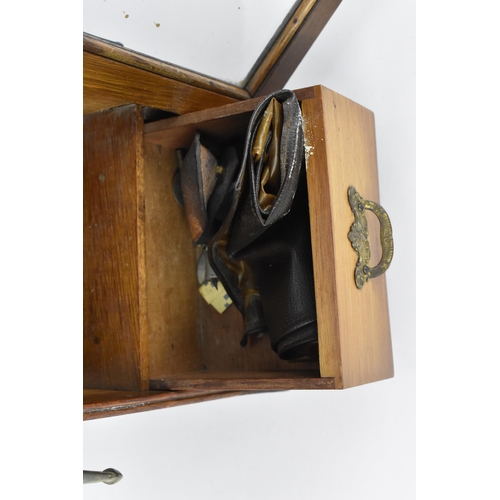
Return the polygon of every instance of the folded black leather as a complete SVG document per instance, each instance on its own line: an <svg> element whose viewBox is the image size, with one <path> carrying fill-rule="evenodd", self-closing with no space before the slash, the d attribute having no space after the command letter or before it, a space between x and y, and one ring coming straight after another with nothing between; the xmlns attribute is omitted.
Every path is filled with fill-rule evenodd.
<svg viewBox="0 0 500 500"><path fill-rule="evenodd" d="M224 220L229 210L234 188L235 177L240 164L237 152L234 146L225 147L222 151L217 151L217 159L212 151L201 143L200 133L196 133L194 140L182 162L181 175L181 182L182 196L192 240L196 244L206 244L214 236Z"/></svg>
<svg viewBox="0 0 500 500"><path fill-rule="evenodd" d="M205 231L207 240L211 239L218 230L224 221L230 209L234 191L237 172L240 165L240 160L235 146L227 146L217 153L221 170L216 179L216 184L210 197L207 208L208 216L207 226Z"/></svg>
<svg viewBox="0 0 500 500"><path fill-rule="evenodd" d="M304 173L304 141L300 106L292 91L282 90L270 95L259 104L251 117L246 136L242 163L236 177L229 210L220 228L208 245L210 263L233 301L245 318L245 340L250 334L268 331L272 348L284 359L294 359L310 353L317 340L317 332L307 194Z"/></svg>

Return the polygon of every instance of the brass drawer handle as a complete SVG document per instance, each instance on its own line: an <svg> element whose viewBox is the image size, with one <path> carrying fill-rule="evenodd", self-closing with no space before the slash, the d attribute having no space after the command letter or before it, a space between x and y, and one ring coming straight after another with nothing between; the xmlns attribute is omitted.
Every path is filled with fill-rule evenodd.
<svg viewBox="0 0 500 500"><path fill-rule="evenodd" d="M387 212L376 202L365 200L361 197L354 187L350 186L348 189L348 197L352 212L354 213L355 220L350 229L348 237L354 249L358 255L358 260L355 268L354 277L357 288L361 289L368 280L377 277L386 272L389 267L393 257L394 249L392 226ZM382 254L379 264L372 268L368 266L370 258L370 247L368 239L368 225L365 213L365 210L370 210L376 215L380 223L380 235L382 250Z"/></svg>

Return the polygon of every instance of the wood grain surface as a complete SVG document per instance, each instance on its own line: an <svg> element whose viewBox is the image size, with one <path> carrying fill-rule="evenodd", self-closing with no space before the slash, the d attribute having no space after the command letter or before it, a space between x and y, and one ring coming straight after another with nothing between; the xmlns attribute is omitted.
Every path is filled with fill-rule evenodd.
<svg viewBox="0 0 500 500"><path fill-rule="evenodd" d="M183 405L215 400L223 398L242 395L252 393L240 391L212 391L204 389L198 390L174 391L143 391L139 392L123 391L95 390L84 390L83 421L154 410L174 407Z"/></svg>
<svg viewBox="0 0 500 500"><path fill-rule="evenodd" d="M174 198L172 188L172 180L177 167L175 157L175 149L169 149L151 144L145 144L146 231L146 261L147 277L149 354L150 376L154 377L160 374L197 370L202 368L202 347L199 335L198 288L196 269L197 262L195 248L191 240L188 226L184 211Z"/></svg>
<svg viewBox="0 0 500 500"><path fill-rule="evenodd" d="M253 108L262 98L191 113L142 126L139 107L134 105L85 116L84 178L85 305L85 386L92 389L153 390L165 393L143 393L146 399L151 397L151 406L177 404L170 391L201 391L192 394L193 400L215 397L214 393L247 391L324 388L341 389L394 376L385 276L370 280L361 291L354 284L354 269L357 258L347 236L354 218L347 199L347 190L352 184L365 199L379 202L374 116L369 110L326 88L319 86L296 92L302 105L306 142L307 175L320 355L320 363L291 363L280 360L270 348L267 337L252 340L245 349L239 345L243 329L241 314L232 306L222 316L205 303L197 291L196 268L196 251L191 241L183 210L174 199L171 184L176 167L175 149L188 147L197 129L205 131L212 140L242 140ZM373 267L381 256L377 219L369 219ZM130 406L142 407L142 395ZM98 403L106 405L110 402L104 397Z"/></svg>
<svg viewBox="0 0 500 500"><path fill-rule="evenodd" d="M299 31L315 4L317 0L303 0L292 14L290 18L262 58L258 62L254 71L245 87L252 97L262 84L289 44L294 37Z"/></svg>
<svg viewBox="0 0 500 500"><path fill-rule="evenodd" d="M118 91L107 85L109 78L97 85L93 82L84 87L87 104L94 103L88 112L96 111L101 104L109 108L112 101L114 106L132 102L144 103L139 99L151 99L145 88L135 86L136 77L143 81L149 79L149 87L162 80L153 76L166 79L169 88L165 94L170 94L170 88L182 95L186 88L197 89L236 100L243 100L257 96L264 96L278 89L283 88L340 4L342 0L303 0L285 20L279 30L266 46L264 51L251 69L243 87L197 73L195 68L187 69L120 46L116 44L85 33L83 37L84 54L90 54L101 58L101 62L115 71L119 66L114 66L112 62L120 64L125 78L120 78L121 85L127 87ZM168 100L168 107L154 106L166 110L187 104L176 99L171 100L165 95ZM137 95L138 99L123 101L126 95ZM142 70L152 76L146 76L134 70ZM185 85L176 87L174 82ZM187 111L174 111L179 114ZM206 94L208 100L210 94Z"/></svg>
<svg viewBox="0 0 500 500"><path fill-rule="evenodd" d="M302 100L302 108L304 117L307 154L307 170L319 336L321 377L335 377L339 387L349 387L387 378L394 376L386 283L385 276L370 280L361 291L354 284L354 272L357 256L347 237L354 218L348 202L347 191L349 186L354 186L364 199L379 202L378 178L374 121L373 113L360 105L324 87L316 87L317 98ZM370 218L370 246L373 250L373 266L380 256L380 248L378 222Z"/></svg>
<svg viewBox="0 0 500 500"><path fill-rule="evenodd" d="M207 90L161 75L92 53L83 51L83 94L84 114L93 113L100 110L135 103L179 114L191 112L217 106L236 101L236 98L225 96L213 91Z"/></svg>
<svg viewBox="0 0 500 500"><path fill-rule="evenodd" d="M84 388L96 388L138 390L148 388L148 362L147 357L145 273L144 264L144 204L142 134L142 122L140 110L135 104L90 115L84 117L83 179L84 201L83 213L84 263L84 330L83 334L84 360Z"/></svg>
<svg viewBox="0 0 500 500"><path fill-rule="evenodd" d="M188 147L192 141L196 130L217 141L230 141L239 137L244 137L246 132L251 115L256 106L262 101L264 97L257 98L190 113L145 124L144 129L144 142L157 144L167 148ZM314 97L314 89L310 87L294 91L299 101L306 98Z"/></svg>
<svg viewBox="0 0 500 500"><path fill-rule="evenodd" d="M246 90L235 85L212 78L206 76L191 70L177 66L168 62L131 50L89 34L84 33L83 40L83 47L84 51L98 55L134 67L174 80L185 83L191 86L217 93L222 96L227 96L238 100L247 99L250 97Z"/></svg>
<svg viewBox="0 0 500 500"><path fill-rule="evenodd" d="M316 0L309 10L309 0L305 0L300 7L308 12L302 23L297 17L292 18L292 25L288 29L293 30L293 34L281 50L277 52L274 62L262 76L257 74L250 81L246 88L251 96L264 96L276 90L283 88L326 25L341 3L341 0ZM296 18L298 23L293 23ZM294 28L298 24L298 28Z"/></svg>
<svg viewBox="0 0 500 500"><path fill-rule="evenodd" d="M267 391L284 390L335 389L335 378L321 378L316 370L288 371L271 372L259 371L253 372L249 371L241 372L212 372L208 371L182 374L182 376L173 376L151 381L151 389L164 390L178 390L195 389L218 390Z"/></svg>

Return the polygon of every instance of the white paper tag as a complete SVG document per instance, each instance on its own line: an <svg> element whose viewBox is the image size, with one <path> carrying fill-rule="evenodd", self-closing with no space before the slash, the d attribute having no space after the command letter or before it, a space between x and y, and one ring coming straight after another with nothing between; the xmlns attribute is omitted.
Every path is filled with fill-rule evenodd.
<svg viewBox="0 0 500 500"><path fill-rule="evenodd" d="M223 286L220 282L217 282L217 288L212 281L208 281L200 286L199 291L207 303L211 305L220 313L222 313L232 304L231 300Z"/></svg>

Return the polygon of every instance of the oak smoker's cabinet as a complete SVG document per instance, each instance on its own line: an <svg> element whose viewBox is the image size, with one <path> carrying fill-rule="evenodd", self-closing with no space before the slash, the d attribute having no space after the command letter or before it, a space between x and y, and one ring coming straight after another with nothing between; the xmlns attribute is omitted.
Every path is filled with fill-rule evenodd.
<svg viewBox="0 0 500 500"><path fill-rule="evenodd" d="M268 337L253 340L245 347L241 347L242 317L233 305L221 315L206 303L198 292L195 249L190 238L186 218L172 191L172 180L177 166L176 149L188 149L197 130L218 141L238 140L244 137L250 116L262 97L237 101L144 124L142 106L129 104L84 115L84 419L159 408L250 392L297 389L342 389L393 377L393 363L385 275L368 280L361 289L355 283L355 270L359 258L348 236L355 218L347 195L352 185L364 200L379 201L374 120L372 112L321 85L296 91L304 119L307 180L319 342L319 363L284 362L271 350ZM368 210L370 266L374 267L383 257L380 223Z"/></svg>

